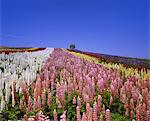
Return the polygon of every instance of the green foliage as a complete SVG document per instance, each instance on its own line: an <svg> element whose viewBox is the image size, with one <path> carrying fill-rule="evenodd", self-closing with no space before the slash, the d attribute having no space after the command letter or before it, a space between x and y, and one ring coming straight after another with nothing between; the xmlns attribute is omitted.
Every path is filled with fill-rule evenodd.
<svg viewBox="0 0 150 121"><path fill-rule="evenodd" d="M29 112L28 112L27 116L28 114L28 117L35 116L37 114L33 111Z"/></svg>
<svg viewBox="0 0 150 121"><path fill-rule="evenodd" d="M19 109L19 105L15 105L15 107L12 107L10 103L5 107L5 108L0 115L0 121L4 121L9 120L15 121L21 119L22 116L23 118L24 113L25 112L23 112Z"/></svg>
<svg viewBox="0 0 150 121"><path fill-rule="evenodd" d="M120 113L111 113L111 121L131 121L131 120L124 116L119 114Z"/></svg>
<svg viewBox="0 0 150 121"><path fill-rule="evenodd" d="M97 85L96 87L96 97L98 97L99 93L100 95Z"/></svg>
<svg viewBox="0 0 150 121"><path fill-rule="evenodd" d="M8 113L7 112L3 112L1 113L0 114L0 121L7 121L8 119Z"/></svg>
<svg viewBox="0 0 150 121"><path fill-rule="evenodd" d="M93 107L94 101L93 99L91 102L90 100L90 106Z"/></svg>
<svg viewBox="0 0 150 121"><path fill-rule="evenodd" d="M121 115L123 115L125 111L124 106L123 108L123 104L119 99L118 97L116 100L115 98L111 106L110 107L111 112L114 113L116 112L120 114Z"/></svg>
<svg viewBox="0 0 150 121"><path fill-rule="evenodd" d="M67 117L67 121L76 121L76 107L77 105L76 104L72 104L73 98L74 97L76 97L77 100L78 94L77 92L72 92L70 99L67 94L67 92L65 96L66 98L66 105L65 109L67 110L66 117Z"/></svg>
<svg viewBox="0 0 150 121"><path fill-rule="evenodd" d="M47 116L48 114L51 120L52 121L53 121L53 111L56 109L58 116L58 120L65 110L67 111L66 114L67 121L76 121L76 110L77 104L72 104L74 96L77 100L78 95L79 95L77 91L74 91L72 92L70 97L69 98L67 93L65 93L66 104L64 108L58 108L56 102L56 90L55 90L51 92L52 101L50 105L46 105L46 106L42 108L42 112ZM107 89L102 95L102 102L105 106L106 109L110 109L111 113L111 121L130 121L126 116L125 118L124 113L125 111L123 105L123 103L117 97L114 99L112 104L110 106L110 93ZM13 106L12 108L11 103L11 98L13 97L10 97L10 101L7 105L5 109L0 114L0 121L5 121L10 120L15 121L20 119L24 116L25 112L22 112L19 108L19 104L21 97L22 99L23 94L21 94L17 93L17 99L18 99L17 103L14 108ZM83 113L84 112L86 111L86 103L82 101L82 103L80 111L81 117ZM97 86L96 88L96 95L93 101L90 102L90 106L93 107L93 104L94 102L97 98L100 93L98 90ZM37 111L31 111L33 112L28 112L28 114L26 114L30 117L31 116L35 116L37 113ZM57 69L57 75L56 77L59 82L60 82L60 70L62 69ZM30 85L29 89L29 93L32 99L33 99L33 94ZM105 119L105 113L103 112L104 117ZM4 95L5 94L5 90L3 90Z"/></svg>
<svg viewBox="0 0 150 121"><path fill-rule="evenodd" d="M16 93L17 99L17 103L19 104L20 103L20 99L23 97L23 93L18 94L20 93L18 92Z"/></svg>
<svg viewBox="0 0 150 121"><path fill-rule="evenodd" d="M102 102L105 106L105 107L110 109L110 103L109 105L110 99L110 95L109 91L106 90L106 92L105 90L102 96Z"/></svg>
<svg viewBox="0 0 150 121"><path fill-rule="evenodd" d="M60 73L61 69L59 68L57 68L56 78L59 83L60 81Z"/></svg>
<svg viewBox="0 0 150 121"><path fill-rule="evenodd" d="M2 89L2 94L5 96L6 89L4 88ZM4 83L4 87L6 86L5 81Z"/></svg>
<svg viewBox="0 0 150 121"><path fill-rule="evenodd" d="M54 93L53 91L51 95L52 99L51 105L48 106L48 109L47 107L45 108L43 113L46 115L48 114L50 117L50 119L53 119L53 113L54 109L57 109L56 98L56 91L54 91Z"/></svg>
<svg viewBox="0 0 150 121"><path fill-rule="evenodd" d="M123 103L118 99L120 98L116 98L114 99L112 104L110 106L110 95L109 91L105 91L103 95L102 96L102 102L105 106L107 110L107 108L110 109L111 113L112 113L112 117L114 121L124 121L123 117L124 118L126 119L126 117L125 116L121 116L125 113L125 110L123 106Z"/></svg>
<svg viewBox="0 0 150 121"><path fill-rule="evenodd" d="M76 100L78 96L78 92L77 91L73 91L71 94L71 99L73 99L73 97L76 97Z"/></svg>
<svg viewBox="0 0 150 121"><path fill-rule="evenodd" d="M73 105L69 107L68 106L67 115L66 113L67 119L67 121L76 121L76 107L77 106Z"/></svg>
<svg viewBox="0 0 150 121"><path fill-rule="evenodd" d="M59 119L62 114L63 114L64 110L63 108L57 108L56 112L57 110L58 119L61 120Z"/></svg>
<svg viewBox="0 0 150 121"><path fill-rule="evenodd" d="M83 112L86 112L86 103L84 102L82 102L82 105L80 111L82 116Z"/></svg>
<svg viewBox="0 0 150 121"><path fill-rule="evenodd" d="M30 84L29 89L29 93L32 100L34 99L32 90L32 86Z"/></svg>

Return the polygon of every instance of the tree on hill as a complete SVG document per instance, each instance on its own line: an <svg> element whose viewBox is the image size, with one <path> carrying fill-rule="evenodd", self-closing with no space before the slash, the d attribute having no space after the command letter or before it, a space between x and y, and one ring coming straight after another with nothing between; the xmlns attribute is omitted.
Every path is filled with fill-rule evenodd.
<svg viewBox="0 0 150 121"><path fill-rule="evenodd" d="M70 44L70 50L74 50L75 48L75 44Z"/></svg>

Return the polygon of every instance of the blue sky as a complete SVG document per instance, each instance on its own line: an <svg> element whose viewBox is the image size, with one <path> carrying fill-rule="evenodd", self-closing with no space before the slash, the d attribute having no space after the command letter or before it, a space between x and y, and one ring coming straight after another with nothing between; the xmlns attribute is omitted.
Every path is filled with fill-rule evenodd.
<svg viewBox="0 0 150 121"><path fill-rule="evenodd" d="M68 48L69 44L74 43L77 49L94 52L104 53L114 55L120 55L124 56L146 58L150 58L149 52L148 23L148 19L149 15L148 10L149 5L148 0L2 0L1 5L1 29L0 33L1 41L1 45L9 46L26 47L61 47Z"/></svg>

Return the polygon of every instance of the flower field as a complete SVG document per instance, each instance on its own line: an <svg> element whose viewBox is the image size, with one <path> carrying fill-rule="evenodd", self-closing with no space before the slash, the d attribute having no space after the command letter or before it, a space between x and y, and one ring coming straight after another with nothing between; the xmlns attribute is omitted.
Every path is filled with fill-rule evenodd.
<svg viewBox="0 0 150 121"><path fill-rule="evenodd" d="M128 67L136 68L140 69L145 68L150 68L150 61L149 59L135 58L120 56L115 56L106 54L94 53L90 52L86 52L78 50L72 50L68 49L69 51L74 52L81 54L81 53L85 55L92 56L90 57L98 58L100 62L103 61L103 62L112 63L123 64L123 66Z"/></svg>
<svg viewBox="0 0 150 121"><path fill-rule="evenodd" d="M130 67L129 69L122 64L118 64L111 62L108 63L101 61L97 58L92 57L81 53L71 52L65 49L46 49L33 52L26 52L6 53L8 54L0 53L0 68L1 66L0 75L0 121L4 121L11 120L15 121L19 120L24 121L150 121L150 68L145 68L139 69Z"/></svg>

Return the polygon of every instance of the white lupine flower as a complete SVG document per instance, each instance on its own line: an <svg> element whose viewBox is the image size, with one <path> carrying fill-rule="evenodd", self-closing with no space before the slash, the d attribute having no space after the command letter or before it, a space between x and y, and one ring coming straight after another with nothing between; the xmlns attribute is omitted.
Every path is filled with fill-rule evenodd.
<svg viewBox="0 0 150 121"><path fill-rule="evenodd" d="M14 95L14 89L12 87L12 106L13 108L15 104Z"/></svg>
<svg viewBox="0 0 150 121"><path fill-rule="evenodd" d="M15 103L14 90L15 86L14 88L14 81L12 81L12 92L11 90L12 98L12 107L14 107Z"/></svg>
<svg viewBox="0 0 150 121"><path fill-rule="evenodd" d="M2 95L2 85L3 87L2 83L2 79L1 81L2 75L1 69L0 71L0 98Z"/></svg>
<svg viewBox="0 0 150 121"><path fill-rule="evenodd" d="M5 91L5 99L8 104L10 95L12 95L12 106L14 106L14 99L13 88L13 84L12 84L15 79L16 81L16 92L22 93L22 89L20 87L20 83L23 81L27 82L28 85L30 85L36 78L37 71L41 70L42 66L43 66L43 62L49 57L49 55L53 50L53 48L47 48L44 50L33 52L21 52L11 53L7 54L3 53L0 54L0 61L2 62L0 65L0 67L4 68L4 72L3 73L0 69L0 96L4 95L2 94L2 90L5 88L6 88ZM11 89L10 91L11 87L12 88L12 92L11 93ZM4 81L5 83L5 87L4 86Z"/></svg>
<svg viewBox="0 0 150 121"><path fill-rule="evenodd" d="M19 78L16 82L16 92L20 91L19 90L20 84L20 80Z"/></svg>
<svg viewBox="0 0 150 121"><path fill-rule="evenodd" d="M9 82L5 82L5 91L6 89L5 95L5 99L7 103L9 102L9 98L11 93L10 91L12 91L10 89Z"/></svg>
<svg viewBox="0 0 150 121"><path fill-rule="evenodd" d="M4 96L2 96L1 103L0 111L2 111L5 107L5 103Z"/></svg>

